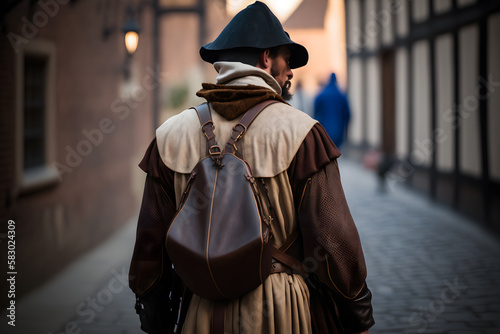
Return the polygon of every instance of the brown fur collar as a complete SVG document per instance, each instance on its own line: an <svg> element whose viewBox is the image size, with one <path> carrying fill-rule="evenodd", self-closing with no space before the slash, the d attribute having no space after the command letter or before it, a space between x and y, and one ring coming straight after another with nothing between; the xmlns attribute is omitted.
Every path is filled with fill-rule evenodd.
<svg viewBox="0 0 500 334"><path fill-rule="evenodd" d="M272 99L286 103L280 95L267 88L252 85L242 86L237 86L203 83L202 86L204 88L197 92L197 96L204 98L208 101L216 112L228 120L233 120L256 104L263 101Z"/></svg>

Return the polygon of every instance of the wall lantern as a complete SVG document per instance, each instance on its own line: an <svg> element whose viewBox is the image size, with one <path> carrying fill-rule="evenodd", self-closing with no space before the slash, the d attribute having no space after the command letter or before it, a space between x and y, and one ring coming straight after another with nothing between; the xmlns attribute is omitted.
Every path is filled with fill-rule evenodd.
<svg viewBox="0 0 500 334"><path fill-rule="evenodd" d="M131 59L133 55L137 49L139 40L139 35L140 29L133 17L134 12L132 11L131 7L127 7L127 19L125 23L122 28L122 32L124 33L125 42L125 46L127 51L127 55L123 69L125 79L128 80L130 77L130 71Z"/></svg>
<svg viewBox="0 0 500 334"><path fill-rule="evenodd" d="M140 28L132 17L130 8L129 11L129 17L123 26L122 30L125 35L125 45L128 53L131 57L134 54L137 48L139 40L139 36Z"/></svg>

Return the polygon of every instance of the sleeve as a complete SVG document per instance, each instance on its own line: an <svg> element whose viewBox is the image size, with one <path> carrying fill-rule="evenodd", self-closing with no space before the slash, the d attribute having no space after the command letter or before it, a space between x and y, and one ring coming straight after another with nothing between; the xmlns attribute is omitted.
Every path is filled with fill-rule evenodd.
<svg viewBox="0 0 500 334"><path fill-rule="evenodd" d="M362 331L371 327L375 323L372 316L371 293L366 284L366 266L358 233L348 207L342 187L337 163L337 159L340 154L322 126L317 124L308 135L299 149L289 171L292 187L296 201L299 225L302 236L304 259L304 264L321 284L329 288L335 300L343 327L350 331Z"/></svg>
<svg viewBox="0 0 500 334"><path fill-rule="evenodd" d="M178 300L183 290L182 283L173 270L164 246L165 236L168 226L175 213L175 194L173 186L174 173L165 166L161 160L155 140L153 140L139 166L147 173L142 202L138 220L135 245L129 272L129 285L137 298L136 309L141 321L141 329L149 333L165 333L172 332L177 319L178 307Z"/></svg>
<svg viewBox="0 0 500 334"><path fill-rule="evenodd" d="M294 195L296 207L298 207L305 181L318 171L333 161L341 155L340 152L328 135L321 123L316 123L303 141L288 169L288 174Z"/></svg>

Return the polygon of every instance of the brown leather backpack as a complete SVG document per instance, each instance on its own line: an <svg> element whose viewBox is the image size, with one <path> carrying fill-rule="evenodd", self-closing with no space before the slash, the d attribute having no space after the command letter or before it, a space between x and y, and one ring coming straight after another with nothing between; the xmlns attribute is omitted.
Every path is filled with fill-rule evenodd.
<svg viewBox="0 0 500 334"><path fill-rule="evenodd" d="M233 128L231 136L223 149L215 141L214 127L209 108L207 103L196 107L207 143L207 155L193 169L180 203L179 209L171 224L166 236L166 248L175 270L189 289L196 294L206 299L231 299L242 295L258 287L270 275L273 255L276 250L269 240L271 236L271 226L270 203L267 194L261 194L247 162L236 155L236 144L251 123L264 108L277 101L264 101L251 108Z"/></svg>

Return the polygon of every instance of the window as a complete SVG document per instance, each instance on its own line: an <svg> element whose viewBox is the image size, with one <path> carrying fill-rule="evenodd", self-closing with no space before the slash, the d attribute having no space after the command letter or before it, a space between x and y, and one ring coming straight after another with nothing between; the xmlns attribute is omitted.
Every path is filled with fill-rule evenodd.
<svg viewBox="0 0 500 334"><path fill-rule="evenodd" d="M46 83L46 59L38 57L25 56L24 73L24 96L23 107L24 111L23 138L23 149L24 170L39 167L45 165L45 107L46 103L45 99Z"/></svg>
<svg viewBox="0 0 500 334"><path fill-rule="evenodd" d="M54 108L55 72L55 46L51 43L43 40L33 39L23 46L16 58L17 107L16 114L16 159L17 193L24 193L39 189L54 184L58 182L57 171L49 165L55 158L55 112Z"/></svg>

